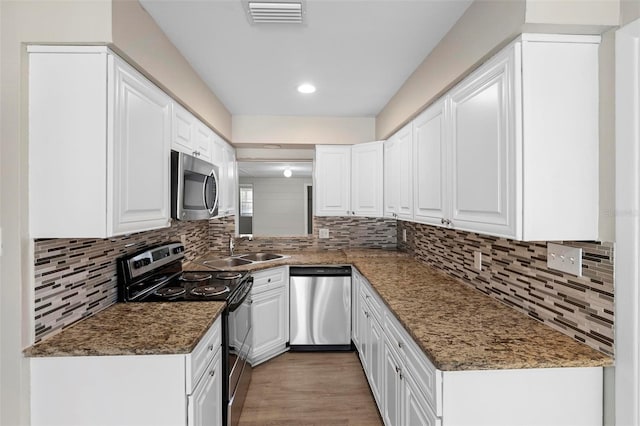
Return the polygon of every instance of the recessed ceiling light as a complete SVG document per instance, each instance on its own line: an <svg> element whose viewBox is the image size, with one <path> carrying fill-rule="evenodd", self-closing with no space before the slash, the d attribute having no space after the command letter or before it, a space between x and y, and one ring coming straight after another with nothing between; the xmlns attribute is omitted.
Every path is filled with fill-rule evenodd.
<svg viewBox="0 0 640 426"><path fill-rule="evenodd" d="M305 94L310 94L315 92L317 88L313 85L309 83L302 83L304 84L300 84L297 88L298 92Z"/></svg>
<svg viewBox="0 0 640 426"><path fill-rule="evenodd" d="M292 171L288 168L284 170L283 175L287 178L291 177L292 175Z"/></svg>

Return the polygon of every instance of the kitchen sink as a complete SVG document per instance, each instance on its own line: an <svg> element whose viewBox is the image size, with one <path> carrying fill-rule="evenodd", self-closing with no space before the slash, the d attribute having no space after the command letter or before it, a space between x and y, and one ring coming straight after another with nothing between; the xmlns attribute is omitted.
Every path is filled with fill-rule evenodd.
<svg viewBox="0 0 640 426"><path fill-rule="evenodd" d="M220 269L245 265L253 263L251 260L247 260L240 258L232 257L227 258L223 258L219 259L207 260L203 261L203 264L210 267Z"/></svg>
<svg viewBox="0 0 640 426"><path fill-rule="evenodd" d="M281 259L286 257L280 254L270 253L248 253L250 254L241 255L239 258L249 260L255 262L261 262Z"/></svg>

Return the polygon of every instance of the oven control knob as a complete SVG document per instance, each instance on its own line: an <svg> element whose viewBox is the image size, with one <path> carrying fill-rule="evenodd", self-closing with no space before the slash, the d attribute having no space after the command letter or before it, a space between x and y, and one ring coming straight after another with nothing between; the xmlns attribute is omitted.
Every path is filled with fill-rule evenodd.
<svg viewBox="0 0 640 426"><path fill-rule="evenodd" d="M147 258L143 258L145 259L142 259L142 262L143 266L149 265L151 262L151 260Z"/></svg>
<svg viewBox="0 0 640 426"><path fill-rule="evenodd" d="M178 254L184 251L184 247L177 247L173 249L173 253L176 254Z"/></svg>
<svg viewBox="0 0 640 426"><path fill-rule="evenodd" d="M133 265L135 269L137 269L143 266L142 262L141 260L138 260L134 261Z"/></svg>

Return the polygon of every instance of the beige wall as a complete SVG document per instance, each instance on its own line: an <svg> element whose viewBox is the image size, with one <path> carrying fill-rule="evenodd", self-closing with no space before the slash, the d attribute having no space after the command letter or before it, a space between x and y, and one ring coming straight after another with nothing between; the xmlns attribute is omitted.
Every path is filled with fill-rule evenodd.
<svg viewBox="0 0 640 426"><path fill-rule="evenodd" d="M206 122L227 140L231 141L231 115L227 109L205 84L191 66L137 1L127 0L113 0L113 48L123 54L138 65L141 70L186 107Z"/></svg>
<svg viewBox="0 0 640 426"><path fill-rule="evenodd" d="M492 52L519 33L525 17L525 0L501 1L487 1L474 2L449 32L425 59L376 117L376 139L385 139L416 115L430 103L434 101L473 67Z"/></svg>
<svg viewBox="0 0 640 426"><path fill-rule="evenodd" d="M591 25L605 25L614 26L618 25L620 10L620 2L617 0L590 0L586 1L566 0L526 0L526 9L525 22L529 24Z"/></svg>
<svg viewBox="0 0 640 426"><path fill-rule="evenodd" d="M28 183L26 54L22 43L34 42L69 43L102 43L111 39L111 4L107 1L77 2L53 1L10 1L2 0L1 29L0 87L2 116L0 126L1 137L0 224L2 228L3 249L0 261L0 284L1 339L0 374L2 378L0 390L0 424L13 425L28 424L29 378L27 360L22 357L21 349L29 344L33 329L32 297L33 291L32 248L28 233Z"/></svg>
<svg viewBox="0 0 640 426"><path fill-rule="evenodd" d="M627 24L635 20L640 18L640 1L636 0L622 0L620 5L621 11L620 25L622 26Z"/></svg>
<svg viewBox="0 0 640 426"><path fill-rule="evenodd" d="M277 144L355 144L375 140L375 119L371 117L313 117L291 116L241 115L234 115L232 122L233 144L241 144Z"/></svg>

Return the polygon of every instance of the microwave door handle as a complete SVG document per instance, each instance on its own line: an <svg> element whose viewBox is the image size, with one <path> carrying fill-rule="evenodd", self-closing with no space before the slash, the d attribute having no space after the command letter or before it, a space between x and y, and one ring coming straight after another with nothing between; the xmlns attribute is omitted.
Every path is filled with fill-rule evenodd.
<svg viewBox="0 0 640 426"><path fill-rule="evenodd" d="M212 214L217 206L218 206L219 198L219 194L218 179L215 173L216 172L213 168L209 176L213 179L213 181L216 186L216 193L214 202L212 207L210 211L208 211Z"/></svg>
<svg viewBox="0 0 640 426"><path fill-rule="evenodd" d="M210 179L215 183L217 183L217 181L214 170L212 170L210 174L204 179L203 190L203 204L210 214L213 214L218 202L219 193L216 189L216 193L214 202L212 207L211 207L207 204L206 195L206 191L209 180Z"/></svg>

